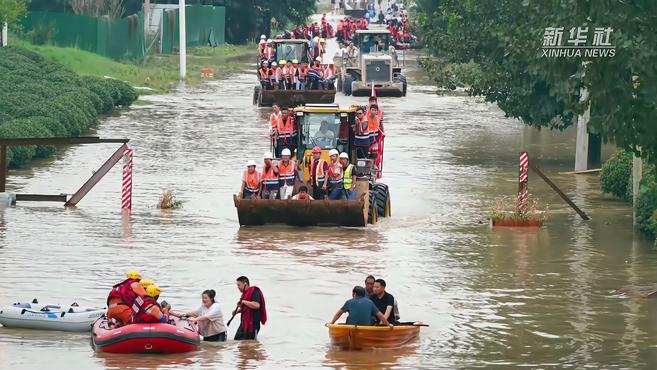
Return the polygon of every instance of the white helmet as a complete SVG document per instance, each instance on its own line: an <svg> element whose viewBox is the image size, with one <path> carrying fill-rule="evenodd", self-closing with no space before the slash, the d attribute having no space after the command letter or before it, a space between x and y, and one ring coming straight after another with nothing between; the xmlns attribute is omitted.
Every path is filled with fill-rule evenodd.
<svg viewBox="0 0 657 370"><path fill-rule="evenodd" d="M254 160L251 160L247 161L247 167L254 166L254 167L257 166L255 161Z"/></svg>
<svg viewBox="0 0 657 370"><path fill-rule="evenodd" d="M346 152L342 152L341 154L340 152L339 158L342 158L349 159L349 157L347 153Z"/></svg>
<svg viewBox="0 0 657 370"><path fill-rule="evenodd" d="M291 151L287 148L286 148L282 150L281 155L284 156L291 156Z"/></svg>
<svg viewBox="0 0 657 370"><path fill-rule="evenodd" d="M270 152L265 152L263 158L263 159L267 160L265 159L273 159L273 154Z"/></svg>
<svg viewBox="0 0 657 370"><path fill-rule="evenodd" d="M272 43L272 39L267 39L267 43Z"/></svg>
<svg viewBox="0 0 657 370"><path fill-rule="evenodd" d="M331 149L329 152L329 156L330 156L337 155L335 156L339 155L339 153L336 149Z"/></svg>
<svg viewBox="0 0 657 370"><path fill-rule="evenodd" d="M266 37L263 33L260 37L260 39L264 39L262 40L266 39Z"/></svg>
<svg viewBox="0 0 657 370"><path fill-rule="evenodd" d="M278 63L274 61L274 62L271 63L272 66L277 66L278 64Z"/></svg>
<svg viewBox="0 0 657 370"><path fill-rule="evenodd" d="M266 43L264 39L261 39L259 42L260 46L261 45Z"/></svg>
<svg viewBox="0 0 657 370"><path fill-rule="evenodd" d="M319 55L318 58L317 56L315 60L321 62L322 62L322 59Z"/></svg>

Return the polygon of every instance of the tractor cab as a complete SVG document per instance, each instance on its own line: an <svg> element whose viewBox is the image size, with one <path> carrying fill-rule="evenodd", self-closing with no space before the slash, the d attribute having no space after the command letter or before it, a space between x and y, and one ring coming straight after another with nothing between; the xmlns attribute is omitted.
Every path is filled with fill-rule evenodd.
<svg viewBox="0 0 657 370"><path fill-rule="evenodd" d="M322 149L321 158L326 161L330 160L328 152L332 149L336 149L340 153L345 152L349 155L350 161L355 167L355 173L359 176L369 176L377 170L372 168L372 160L365 158L358 158L354 145L354 131L357 107L341 108L336 104L308 104L295 108L296 121L298 122L298 146L297 153L299 168L303 173L305 181L309 180L312 161L312 150L316 145Z"/></svg>
<svg viewBox="0 0 657 370"><path fill-rule="evenodd" d="M276 59L290 61L297 59L300 63L309 63L309 41L304 39L276 39L272 41L276 49Z"/></svg>

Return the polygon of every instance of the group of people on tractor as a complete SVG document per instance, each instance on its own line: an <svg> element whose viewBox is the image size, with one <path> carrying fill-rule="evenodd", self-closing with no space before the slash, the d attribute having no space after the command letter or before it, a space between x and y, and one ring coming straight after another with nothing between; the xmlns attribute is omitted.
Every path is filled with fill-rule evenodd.
<svg viewBox="0 0 657 370"><path fill-rule="evenodd" d="M267 90L324 90L335 89L336 70L334 64L322 64L322 58L318 56L310 63L301 62L297 59L289 60L272 61L271 63L267 60L262 61L258 69L258 76L262 89Z"/></svg>
<svg viewBox="0 0 657 370"><path fill-rule="evenodd" d="M247 199L255 198L272 199L302 199L356 200L355 186L356 182L356 175L348 153L338 151L336 147L329 150L329 162L321 159L322 147L315 145L312 149L312 161L308 163L308 183L300 175L298 162L292 158L293 154L299 154L297 150L299 128L292 108L281 110L278 105L274 105L270 118L271 138L276 154L270 152L264 153L262 166L259 171L254 160L248 161L242 176L241 197ZM353 142L357 158L370 160L378 175L381 164L383 139L385 135L383 124L383 111L379 108L376 96L372 96L366 106L356 106L355 122L352 127L354 135ZM324 137L336 136L335 132L329 131L327 122L322 122L318 132L312 136L316 142ZM349 128L347 123L337 134L341 138L348 137ZM300 184L297 194L294 194L296 184ZM279 162L273 159L280 158Z"/></svg>

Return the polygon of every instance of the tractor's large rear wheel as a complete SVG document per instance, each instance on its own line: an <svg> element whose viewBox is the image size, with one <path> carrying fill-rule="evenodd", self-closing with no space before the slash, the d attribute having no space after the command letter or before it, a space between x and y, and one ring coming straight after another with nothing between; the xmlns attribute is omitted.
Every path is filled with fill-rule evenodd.
<svg viewBox="0 0 657 370"><path fill-rule="evenodd" d="M376 224L377 222L378 214L377 216L378 211L377 208L376 197L374 189L373 189L369 191L369 200L368 219L368 223L372 224Z"/></svg>
<svg viewBox="0 0 657 370"><path fill-rule="evenodd" d="M378 183L373 186L373 192L376 199L377 216L384 218L391 216L391 202L389 189L387 185Z"/></svg>

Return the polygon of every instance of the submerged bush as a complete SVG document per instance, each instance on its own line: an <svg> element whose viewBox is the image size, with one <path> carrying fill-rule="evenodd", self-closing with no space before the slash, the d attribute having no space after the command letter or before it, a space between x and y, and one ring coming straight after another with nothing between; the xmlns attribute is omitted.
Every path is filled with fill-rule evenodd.
<svg viewBox="0 0 657 370"><path fill-rule="evenodd" d="M645 170L641 185L641 192L637 198L636 211L636 219L638 228L643 232L657 239L657 176L654 165Z"/></svg>
<svg viewBox="0 0 657 370"><path fill-rule="evenodd" d="M602 170L600 178L600 184L603 192L611 194L629 203L632 203L632 162L633 154L626 151L619 151L607 160L602 167Z"/></svg>
<svg viewBox="0 0 657 370"><path fill-rule="evenodd" d="M78 136L96 124L98 115L109 112L115 107L131 105L138 97L137 92L129 85L123 81L90 76L81 77L59 64L47 61L39 54L28 50L12 47L0 48L0 138L53 137L65 137ZM54 146L23 146L9 148L9 165L17 168L35 157L45 157L55 152Z"/></svg>

